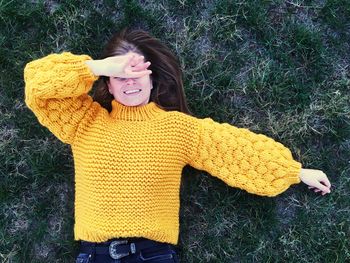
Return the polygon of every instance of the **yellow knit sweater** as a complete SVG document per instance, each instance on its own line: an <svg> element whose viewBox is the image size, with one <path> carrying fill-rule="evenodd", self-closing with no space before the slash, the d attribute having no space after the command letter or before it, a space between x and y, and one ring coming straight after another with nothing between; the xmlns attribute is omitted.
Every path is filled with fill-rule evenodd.
<svg viewBox="0 0 350 263"><path fill-rule="evenodd" d="M256 134L244 128L238 128L226 123L218 123L209 118L199 119L177 111L166 111L153 102L137 107L125 106L116 101L112 101L112 112L110 113L88 95L93 83L97 79L83 61L91 59L88 55L75 55L68 52L60 54L52 54L27 64L24 71L25 84L25 102L37 117L40 123L48 129L63 142L71 145L75 169L75 221L74 230L75 240L101 242L118 237L144 237L162 242L177 244L179 231L179 195L181 175L183 167L188 164L199 170L203 170L222 180L230 186L239 188L253 194L272 197L284 192L289 186L300 182L299 174L301 169L301 164L293 159L290 150L272 139L261 134Z"/></svg>

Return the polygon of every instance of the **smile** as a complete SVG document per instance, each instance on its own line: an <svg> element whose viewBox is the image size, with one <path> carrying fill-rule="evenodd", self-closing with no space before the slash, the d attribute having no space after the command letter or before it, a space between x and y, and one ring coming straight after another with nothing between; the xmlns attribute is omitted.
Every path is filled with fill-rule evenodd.
<svg viewBox="0 0 350 263"><path fill-rule="evenodd" d="M140 90L142 89L133 89L135 90L124 91L123 93L127 95L131 95L136 94L142 91Z"/></svg>

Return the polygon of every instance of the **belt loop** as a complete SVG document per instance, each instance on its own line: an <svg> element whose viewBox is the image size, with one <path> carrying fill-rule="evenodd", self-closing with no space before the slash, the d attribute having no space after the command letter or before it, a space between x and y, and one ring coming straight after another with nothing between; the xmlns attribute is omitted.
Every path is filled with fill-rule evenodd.
<svg viewBox="0 0 350 263"><path fill-rule="evenodd" d="M96 244L94 241L92 248L91 255L92 261L96 260L95 259L96 251Z"/></svg>
<svg viewBox="0 0 350 263"><path fill-rule="evenodd" d="M131 253L134 254L136 253L136 248L135 243L131 243L130 245Z"/></svg>

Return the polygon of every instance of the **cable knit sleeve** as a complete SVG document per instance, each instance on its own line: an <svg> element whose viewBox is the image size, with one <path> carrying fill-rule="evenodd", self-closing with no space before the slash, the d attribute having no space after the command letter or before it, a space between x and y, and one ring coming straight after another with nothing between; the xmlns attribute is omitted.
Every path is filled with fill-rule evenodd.
<svg viewBox="0 0 350 263"><path fill-rule="evenodd" d="M88 55L74 55L69 52L64 52L60 54L51 54L47 56L33 61L27 64L24 70L25 90L25 103L31 109L38 119L41 124L46 127L59 139L65 143L72 144L79 124L87 115L88 110L92 108L93 102L92 98L87 94L92 87L93 82L98 78L93 74L84 61L91 59Z"/></svg>
<svg viewBox="0 0 350 263"><path fill-rule="evenodd" d="M206 171L212 175L222 180L230 186L239 188L251 193L263 196L275 196L283 192L288 189L290 185L300 183L300 179L299 174L301 170L301 164L293 159L291 151L280 143L262 134L256 134L244 128L238 128L226 123L220 123L213 121L211 118L199 119L198 141L190 160L190 165L197 169Z"/></svg>

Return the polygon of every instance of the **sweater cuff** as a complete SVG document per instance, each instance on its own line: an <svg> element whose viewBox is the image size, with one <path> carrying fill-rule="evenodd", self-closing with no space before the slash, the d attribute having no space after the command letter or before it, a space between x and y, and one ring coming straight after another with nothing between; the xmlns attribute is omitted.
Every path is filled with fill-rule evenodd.
<svg viewBox="0 0 350 263"><path fill-rule="evenodd" d="M92 71L85 62L87 60L91 60L91 57L87 56L88 55L83 55L82 60L75 64L75 66L82 80L89 82L93 82L97 80L99 76L95 76Z"/></svg>
<svg viewBox="0 0 350 263"><path fill-rule="evenodd" d="M294 160L292 160L288 170L288 174L285 179L291 184L297 184L301 182L300 175L301 170L302 166L301 163L298 162Z"/></svg>
<svg viewBox="0 0 350 263"><path fill-rule="evenodd" d="M93 82L97 80L99 76L95 76L91 70L85 62L87 60L92 60L92 58L88 55L82 54L84 55L75 55L70 52L63 52L62 54L66 55L65 56L66 62L71 64L74 69L74 71L78 72L79 78L85 82Z"/></svg>

